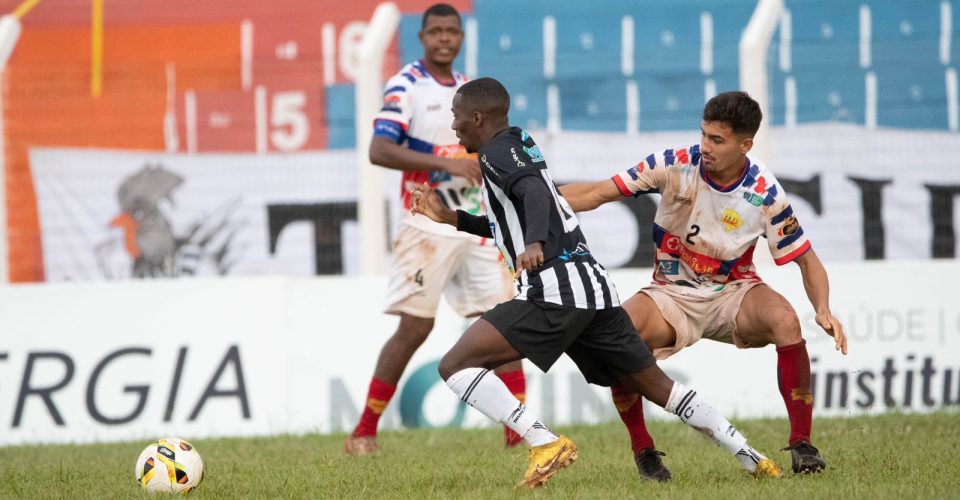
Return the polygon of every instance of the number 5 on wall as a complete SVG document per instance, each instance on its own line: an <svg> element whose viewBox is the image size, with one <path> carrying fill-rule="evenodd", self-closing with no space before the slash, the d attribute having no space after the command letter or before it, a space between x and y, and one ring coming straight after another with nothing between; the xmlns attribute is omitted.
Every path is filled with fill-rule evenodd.
<svg viewBox="0 0 960 500"><path fill-rule="evenodd" d="M256 150L258 154L266 153L268 149L268 139L271 146L277 150L285 152L299 151L308 141L310 132L309 121L306 114L306 93L302 91L287 91L273 93L269 109L267 105L267 92L264 86L257 86L255 92L256 132Z"/></svg>

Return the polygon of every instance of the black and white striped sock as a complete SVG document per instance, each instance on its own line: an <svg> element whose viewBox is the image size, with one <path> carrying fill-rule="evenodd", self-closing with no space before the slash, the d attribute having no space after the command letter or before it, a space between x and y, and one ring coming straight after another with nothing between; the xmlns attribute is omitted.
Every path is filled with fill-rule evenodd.
<svg viewBox="0 0 960 500"><path fill-rule="evenodd" d="M694 390L675 382L667 402L665 409L675 414L685 423L706 436L735 456L744 468L751 472L755 470L757 461L764 457L747 444L746 438L704 398Z"/></svg>

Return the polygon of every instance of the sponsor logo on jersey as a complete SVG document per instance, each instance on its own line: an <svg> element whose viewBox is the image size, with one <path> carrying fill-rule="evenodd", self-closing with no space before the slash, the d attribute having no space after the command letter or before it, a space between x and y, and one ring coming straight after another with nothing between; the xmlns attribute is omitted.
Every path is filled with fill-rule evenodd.
<svg viewBox="0 0 960 500"><path fill-rule="evenodd" d="M516 162L517 167L521 167L521 168L526 166L525 162L519 159L518 155L514 147L510 149L514 161Z"/></svg>
<svg viewBox="0 0 960 500"><path fill-rule="evenodd" d="M590 256L589 248L585 244L581 242L577 246L573 251L567 249L563 249L563 251L559 258L564 261L569 261L577 257Z"/></svg>
<svg viewBox="0 0 960 500"><path fill-rule="evenodd" d="M709 275L716 274L722 263L715 258L701 254L691 250L681 242L680 238L675 235L667 233L664 237L661 243L660 250L669 255L677 257L687 265L691 271L699 275Z"/></svg>
<svg viewBox="0 0 960 500"><path fill-rule="evenodd" d="M489 163L485 154L480 157L481 164L488 169L491 174L495 177L499 178L499 174Z"/></svg>
<svg viewBox="0 0 960 500"><path fill-rule="evenodd" d="M674 195L673 200L676 203L683 205L688 206L692 205L693 199L689 197L685 197L677 195Z"/></svg>
<svg viewBox="0 0 960 500"><path fill-rule="evenodd" d="M679 261L673 260L669 260L667 261L659 261L658 265L660 272L666 275L679 275Z"/></svg>
<svg viewBox="0 0 960 500"><path fill-rule="evenodd" d="M426 107L426 111L431 112L439 111L442 109L442 105L438 103L434 103L436 104L431 104Z"/></svg>
<svg viewBox="0 0 960 500"><path fill-rule="evenodd" d="M763 204L765 198L764 197L754 193L746 192L742 193L745 200L755 206L759 206Z"/></svg>
<svg viewBox="0 0 960 500"><path fill-rule="evenodd" d="M795 234L799 230L800 226L798 220L794 215L791 215L785 219L783 226L779 229L778 234L781 236L787 236Z"/></svg>
<svg viewBox="0 0 960 500"><path fill-rule="evenodd" d="M537 163L544 161L544 157L538 145L533 145L535 146L529 147L523 146L523 151L531 158L532 162Z"/></svg>
<svg viewBox="0 0 960 500"><path fill-rule="evenodd" d="M727 232L732 231L737 229L743 225L743 220L738 212L732 209L728 208L722 213L721 217L721 221L724 225Z"/></svg>

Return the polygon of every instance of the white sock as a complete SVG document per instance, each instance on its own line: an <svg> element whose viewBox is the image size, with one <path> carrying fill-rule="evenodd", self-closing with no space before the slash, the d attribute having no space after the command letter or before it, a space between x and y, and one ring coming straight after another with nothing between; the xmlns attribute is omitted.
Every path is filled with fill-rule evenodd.
<svg viewBox="0 0 960 500"><path fill-rule="evenodd" d="M559 439L549 431L509 390L504 383L489 370L478 368L468 368L452 374L446 381L448 387L464 401L491 419L507 426L525 439L530 446L539 446Z"/></svg>
<svg viewBox="0 0 960 500"><path fill-rule="evenodd" d="M736 457L743 467L753 473L760 458L767 458L749 446L744 436L738 432L732 424L715 410L713 406L695 391L687 388L675 381L665 409L677 415L682 421L718 444Z"/></svg>

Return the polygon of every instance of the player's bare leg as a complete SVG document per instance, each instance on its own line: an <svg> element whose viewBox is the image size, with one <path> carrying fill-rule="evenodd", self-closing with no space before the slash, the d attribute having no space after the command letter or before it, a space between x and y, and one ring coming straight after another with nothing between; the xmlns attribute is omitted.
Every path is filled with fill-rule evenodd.
<svg viewBox="0 0 960 500"><path fill-rule="evenodd" d="M766 285L758 285L749 290L744 297L736 320L739 339L753 346L775 345L778 356L777 373L778 385L787 410L791 429L787 450L791 450L792 468L795 473L813 473L822 471L827 465L810 441L813 407L813 396L810 386L810 361L802 335L799 319L794 309L784 297Z"/></svg>
<svg viewBox="0 0 960 500"><path fill-rule="evenodd" d="M751 447L744 436L704 398L694 390L670 379L655 363L642 371L621 377L620 381L624 386L641 394L657 405L678 416L682 421L719 445L737 458L738 462L755 477L778 477L782 471L777 464Z"/></svg>
<svg viewBox="0 0 960 500"><path fill-rule="evenodd" d="M500 379L489 375L490 370L506 363L521 360L521 355L492 324L480 318L465 332L451 350L442 358L439 368L440 375L455 394L488 417L509 427L519 434L531 447L528 459L528 467L523 478L518 485L533 488L540 486L559 470L573 463L577 458L577 449L574 443L564 436L556 436L511 393Z"/></svg>
<svg viewBox="0 0 960 500"><path fill-rule="evenodd" d="M368 392L363 412L357 426L345 442L344 448L347 453L355 455L365 455L376 453L380 448L376 438L379 419L396 390L397 385L411 357L427 338L434 326L434 318L423 318L401 313L398 328L382 347Z"/></svg>
<svg viewBox="0 0 960 500"><path fill-rule="evenodd" d="M653 439L647 431L643 410L643 397L636 392L623 386L611 387L613 399L619 415L628 431L639 476L643 479L665 482L670 480L672 475L661 459L664 454L656 449ZM676 333L673 328L662 316L654 301L646 293L636 293L622 305L644 342L651 350L673 346L676 341Z"/></svg>

